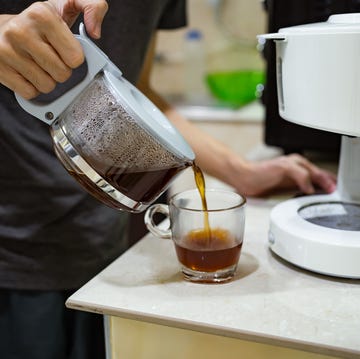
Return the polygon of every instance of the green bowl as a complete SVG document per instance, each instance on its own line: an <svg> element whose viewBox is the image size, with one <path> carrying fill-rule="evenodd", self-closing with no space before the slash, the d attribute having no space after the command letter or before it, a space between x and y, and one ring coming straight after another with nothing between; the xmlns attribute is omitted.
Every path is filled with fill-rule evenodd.
<svg viewBox="0 0 360 359"><path fill-rule="evenodd" d="M220 72L214 72L206 75L206 83L211 93L219 102L232 107L240 107L253 101L259 97L258 94L259 92L258 85L264 84L265 78L264 71L256 70L236 70L238 71Z"/></svg>

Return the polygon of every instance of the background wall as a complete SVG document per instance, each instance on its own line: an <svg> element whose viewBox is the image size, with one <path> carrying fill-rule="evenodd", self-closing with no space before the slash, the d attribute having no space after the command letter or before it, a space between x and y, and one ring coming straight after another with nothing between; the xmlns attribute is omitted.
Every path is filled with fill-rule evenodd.
<svg viewBox="0 0 360 359"><path fill-rule="evenodd" d="M256 35L266 32L266 14L261 0L188 0L188 27L178 30L160 31L158 37L156 55L157 60L152 77L153 86L162 94L169 95L175 97L184 92L184 82L186 67L187 55L185 37L187 31L194 28L200 30L203 36L204 64L204 72L211 68L240 66L245 60L239 58L239 49L248 49L252 51L256 51ZM250 61L255 62L258 67L264 66L261 57L258 53L256 58L252 57Z"/></svg>

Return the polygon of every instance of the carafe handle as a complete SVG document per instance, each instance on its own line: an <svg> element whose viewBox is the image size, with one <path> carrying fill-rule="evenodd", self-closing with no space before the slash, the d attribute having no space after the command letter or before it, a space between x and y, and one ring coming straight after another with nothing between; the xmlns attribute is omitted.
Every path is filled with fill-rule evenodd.
<svg viewBox="0 0 360 359"><path fill-rule="evenodd" d="M107 64L110 68L110 71L115 72L121 76L121 72L97 46L90 40L86 34L85 28L82 22L79 27L79 35L75 35L80 42L82 46L87 64L87 73L83 80L65 93L53 101L48 103L43 103L36 100L36 98L31 100L26 100L17 94L15 94L17 100L21 107L26 111L49 125L57 118L84 89Z"/></svg>

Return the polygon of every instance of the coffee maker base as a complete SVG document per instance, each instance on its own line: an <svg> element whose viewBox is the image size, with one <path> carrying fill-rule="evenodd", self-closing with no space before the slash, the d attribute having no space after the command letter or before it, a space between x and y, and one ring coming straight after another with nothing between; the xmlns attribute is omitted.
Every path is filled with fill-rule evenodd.
<svg viewBox="0 0 360 359"><path fill-rule="evenodd" d="M360 279L360 230L359 225L360 203L347 203L340 200L338 193L329 195L317 195L300 197L288 200L275 206L271 213L269 235L268 239L270 248L273 252L286 261L304 269L321 274L338 277L356 279Z"/></svg>

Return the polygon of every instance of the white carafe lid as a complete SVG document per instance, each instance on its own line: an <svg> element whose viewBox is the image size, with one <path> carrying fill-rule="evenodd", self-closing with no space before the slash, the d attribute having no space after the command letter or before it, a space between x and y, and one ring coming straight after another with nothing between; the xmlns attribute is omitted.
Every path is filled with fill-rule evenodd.
<svg viewBox="0 0 360 359"><path fill-rule="evenodd" d="M113 94L128 114L135 119L137 124L166 148L180 158L192 161L195 159L195 155L191 148L178 131L170 122L164 114L140 91L122 76L119 76L118 73L114 73L111 65L108 72L106 66L104 70L104 75L106 79L110 84L113 90Z"/></svg>

